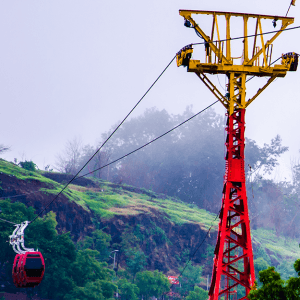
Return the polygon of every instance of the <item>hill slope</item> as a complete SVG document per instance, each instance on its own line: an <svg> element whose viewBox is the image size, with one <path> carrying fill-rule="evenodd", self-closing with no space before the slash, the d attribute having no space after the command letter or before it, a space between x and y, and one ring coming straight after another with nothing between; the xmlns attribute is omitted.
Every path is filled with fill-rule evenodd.
<svg viewBox="0 0 300 300"><path fill-rule="evenodd" d="M214 248L216 240L218 219L216 215L192 205L184 203L178 199L155 193L149 190L139 189L131 186L114 184L109 182L81 178L73 182L49 207L46 212L50 210L55 211L58 224L57 228L59 232L70 231L74 241L81 240L84 236L89 235L97 228L101 228L112 236L111 244L113 249L119 249L118 264L121 268L125 266L125 257L121 250L125 232L132 234L136 237L136 246L142 250L147 257L148 269L157 269L169 275L178 275L178 268L182 266L187 257L194 253L207 234L209 227L213 226L205 241L193 258L193 262L204 266L204 275L210 275ZM71 179L70 175L38 171L34 172L28 171L4 160L0 160L0 185L1 197L8 197L13 201L19 201L29 206L33 206L38 213L50 202L63 186L67 182ZM252 231L254 252L255 258L262 257L271 264L280 267L287 274L291 271L293 262L300 257L300 253L297 241L293 240L288 240L283 237L277 237L274 232L269 230L260 229Z"/></svg>

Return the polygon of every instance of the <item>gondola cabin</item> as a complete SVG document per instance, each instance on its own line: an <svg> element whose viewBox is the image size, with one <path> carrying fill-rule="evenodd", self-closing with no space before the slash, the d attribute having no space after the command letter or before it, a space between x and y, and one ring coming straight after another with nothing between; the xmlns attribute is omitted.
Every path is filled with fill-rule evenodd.
<svg viewBox="0 0 300 300"><path fill-rule="evenodd" d="M35 287L41 282L44 275L45 269L45 264L44 259L40 251L36 251L32 248L26 248L24 245L24 231L30 222L29 221L25 221L20 224L15 224L16 228L14 229L13 234L8 237L10 238L9 242L12 246L15 253L18 253L15 257L12 272L13 280L16 287L20 288Z"/></svg>
<svg viewBox="0 0 300 300"><path fill-rule="evenodd" d="M18 287L35 287L41 282L44 275L45 269L45 265L43 255L39 252L26 252L25 254L21 254L19 260L17 261L18 263L16 270L16 281L15 285ZM17 258L14 259L17 260Z"/></svg>

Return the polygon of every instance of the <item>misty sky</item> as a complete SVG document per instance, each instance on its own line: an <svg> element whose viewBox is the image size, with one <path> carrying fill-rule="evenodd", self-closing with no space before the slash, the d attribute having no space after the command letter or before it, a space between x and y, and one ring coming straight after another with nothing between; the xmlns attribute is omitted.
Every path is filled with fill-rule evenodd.
<svg viewBox="0 0 300 300"><path fill-rule="evenodd" d="M183 20L178 13L178 9L209 10L243 12L285 16L290 0L275 1L267 0L238 1L230 0L199 1L188 0L182 1L174 0L80 1L68 0L34 1L30 0L24 1L0 1L0 36L1 40L0 57L1 62L0 75L0 83L1 109L0 114L1 136L0 143L11 146L11 151L1 157L10 160L14 158L32 160L41 168L49 164L54 165L56 155L62 151L67 140L77 137L82 139L83 143L96 144L100 139L101 134L126 115L176 53L185 45L201 41L192 30L183 26ZM257 141L260 145L271 140L276 134L280 134L284 143L290 150L281 161L281 165L273 175L277 181L289 177L290 161L299 159L300 139L298 135L300 125L299 110L299 71L276 80L247 110L246 119L246 136ZM185 68L177 68L175 61L154 88L135 111L133 116L138 116L147 108L155 106L174 114L182 113L187 105L193 105L193 110L197 112L215 101L214 97L194 74L187 73ZM299 29L284 32L275 42L273 54L274 60L283 53L294 51L300 53ZM289 17L295 17L295 22L292 26L300 25L300 0L289 12ZM265 83L267 79L253 79L248 87L248 94L252 94ZM225 86L225 77L211 78L222 92ZM231 37L242 35L242 27L233 23ZM234 55L242 56L240 44L236 43L233 49ZM218 103L214 110L223 115L226 110ZM272 30L272 25L271 21L263 27L263 31ZM203 53L203 46L198 46L194 56L195 60L197 51Z"/></svg>

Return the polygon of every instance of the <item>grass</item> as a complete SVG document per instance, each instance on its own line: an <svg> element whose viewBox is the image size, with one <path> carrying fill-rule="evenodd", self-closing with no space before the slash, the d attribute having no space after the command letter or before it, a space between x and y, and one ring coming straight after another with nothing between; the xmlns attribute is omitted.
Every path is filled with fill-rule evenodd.
<svg viewBox="0 0 300 300"><path fill-rule="evenodd" d="M110 182L101 181L101 188L97 189L93 188L84 188L72 185L70 188L84 194L84 200L90 209L100 216L100 217L109 218L115 215L134 215L142 213L154 214L157 212L161 213L166 218L173 223L180 225L186 223L199 223L203 230L207 230L212 224L213 226L212 230L216 230L218 222L215 215L208 212L195 206L190 207L189 205L175 198L167 197L166 199L158 198L160 195L151 191L143 190L147 195L126 190L127 187L134 190L134 187L127 186L123 186L109 183Z"/></svg>
<svg viewBox="0 0 300 300"><path fill-rule="evenodd" d="M39 190L45 194L49 195L50 194L54 196L58 194L64 186L56 182L41 175L39 171L34 172L26 170L18 166L13 163L8 162L0 158L0 174L5 174L9 176L12 176L18 179L25 180L29 182L32 181L38 181L45 184L46 188L40 188ZM85 196L83 193L79 193L74 190L67 189L61 193L71 201L73 201L85 208L87 210L89 210L84 200Z"/></svg>
<svg viewBox="0 0 300 300"><path fill-rule="evenodd" d="M282 260L282 256L291 260L294 261L300 257L300 252L299 243L295 240L285 238L281 236L277 236L274 231L270 230L262 229L258 229L256 230L252 230L252 237L253 243L259 243L263 248L267 249L272 252L273 252L278 261Z"/></svg>
<svg viewBox="0 0 300 300"><path fill-rule="evenodd" d="M67 197L70 201L74 201L85 209L90 211L104 219L109 219L117 215L136 215L141 213L145 213L154 215L158 214L173 223L179 225L186 223L198 223L205 232L213 225L212 231L216 231L219 220L216 215L199 208L197 206L185 203L176 198L169 197L144 189L138 189L139 193L135 191L134 187L126 185L118 185L102 180L95 180L99 187L97 188L88 188L70 184L68 188L64 190L63 195ZM300 250L297 241L293 240L288 240L282 237L277 237L273 231L262 229L252 230L253 244L268 250L279 261L284 257L290 264L300 257ZM12 163L0 159L0 173L15 177L19 179L31 181L37 180L47 185L40 190L44 193L56 196L64 186L41 175L39 171L35 172L27 171Z"/></svg>

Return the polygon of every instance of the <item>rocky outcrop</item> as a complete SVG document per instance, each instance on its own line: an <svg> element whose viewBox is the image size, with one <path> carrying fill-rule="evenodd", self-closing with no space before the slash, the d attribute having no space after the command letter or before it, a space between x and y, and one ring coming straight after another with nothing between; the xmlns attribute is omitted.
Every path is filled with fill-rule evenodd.
<svg viewBox="0 0 300 300"><path fill-rule="evenodd" d="M198 264L203 265L212 266L212 263L206 264L207 259L212 260L211 256L207 257L207 247L215 244L216 236L215 232L205 239L207 232L202 230L199 223L187 223L180 225L175 224L171 222L160 211L153 211L149 214L141 214L129 216L116 216L109 220L103 222L104 231L112 236L112 244L119 244L122 240L122 233L129 227L130 229L139 240L138 245L143 251L147 257L148 269L161 271L165 274L170 275L179 275L178 268L183 265L187 258L191 258L192 262ZM117 248L119 251L118 261L121 267L125 267L125 256L121 249ZM204 272L206 274L211 274L211 270L209 266Z"/></svg>
<svg viewBox="0 0 300 300"><path fill-rule="evenodd" d="M92 214L74 201L70 201L65 195L61 194L55 201L50 204L41 216L50 211L56 212L56 218L58 223L57 228L58 232L60 233L69 231L74 241L78 240L89 234L95 229L91 219ZM40 191L41 188L51 188L49 185L38 180L30 179L25 180L12 176L4 174L0 174L1 198L5 197L10 198L12 202L18 201L24 203L27 207L32 206L35 210L36 214L38 214L52 201L55 196L54 194L50 194Z"/></svg>

